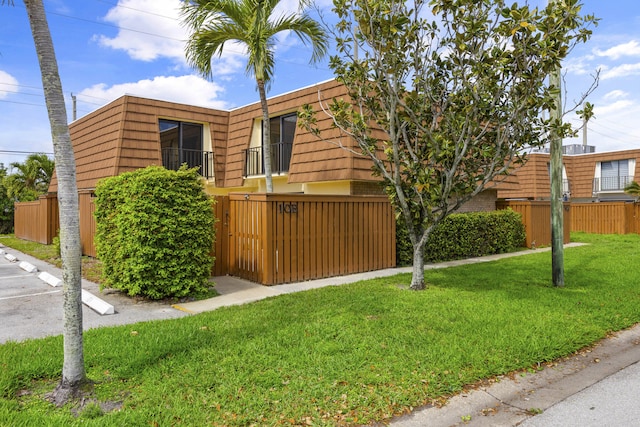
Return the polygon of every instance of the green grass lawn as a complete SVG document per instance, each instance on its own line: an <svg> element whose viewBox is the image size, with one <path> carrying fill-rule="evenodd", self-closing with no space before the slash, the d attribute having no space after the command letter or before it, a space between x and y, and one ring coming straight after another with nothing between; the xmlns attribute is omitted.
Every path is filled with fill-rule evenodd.
<svg viewBox="0 0 640 427"><path fill-rule="evenodd" d="M62 367L62 339L58 337L0 345L0 424L19 425L282 425L342 425L371 423L437 401L483 379L523 369L536 369L540 364L565 356L604 337L609 333L640 322L640 235L602 236L575 234L571 239L591 244L565 250L565 289L551 287L551 252L426 272L429 289L420 293L406 290L411 278L407 274L381 279L287 295L180 319L92 330L85 334L85 356L89 377L95 381L95 398L103 402L123 402L120 410L105 412L91 405L75 416L71 407L57 409L43 399L43 395L54 388Z"/></svg>

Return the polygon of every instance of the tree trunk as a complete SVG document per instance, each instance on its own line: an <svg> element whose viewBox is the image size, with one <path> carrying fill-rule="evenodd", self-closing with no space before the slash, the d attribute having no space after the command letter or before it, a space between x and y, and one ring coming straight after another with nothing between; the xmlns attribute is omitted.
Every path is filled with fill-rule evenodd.
<svg viewBox="0 0 640 427"><path fill-rule="evenodd" d="M86 373L84 363L81 288L81 253L77 188L75 160L68 127L65 103L53 45L42 0L24 0L28 15L40 66L54 149L55 165L57 175L60 224L60 242L63 274L64 316L63 334L64 342L64 357L62 375L62 380L53 395L54 402L59 405L64 403L68 399L79 394L80 388L86 381Z"/></svg>
<svg viewBox="0 0 640 427"><path fill-rule="evenodd" d="M414 247L413 260L412 277L411 282L410 289L415 290L424 290L426 286L424 278L424 245L418 245Z"/></svg>
<svg viewBox="0 0 640 427"><path fill-rule="evenodd" d="M266 98L265 84L263 80L257 79L257 83L263 116L262 131L262 142L263 158L267 193L273 193L271 154L270 122L267 99Z"/></svg>
<svg viewBox="0 0 640 427"><path fill-rule="evenodd" d="M564 247L563 213L562 156L562 139L554 127L551 132L550 153L551 200L552 252L552 281L554 286L559 287L564 287ZM562 122L562 106L560 86L561 86L561 71L559 67L551 73L549 78L550 84L558 89L558 93L555 100L554 106L550 113L550 116L556 124Z"/></svg>

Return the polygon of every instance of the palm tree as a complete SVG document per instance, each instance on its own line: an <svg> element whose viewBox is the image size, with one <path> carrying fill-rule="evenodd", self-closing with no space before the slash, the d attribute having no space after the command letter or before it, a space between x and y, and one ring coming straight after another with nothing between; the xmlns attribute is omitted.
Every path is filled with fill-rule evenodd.
<svg viewBox="0 0 640 427"><path fill-rule="evenodd" d="M37 199L38 196L47 192L54 168L54 161L44 154L40 153L29 155L24 163L13 162L9 165L16 171L11 174L7 178L9 196L18 201L28 201Z"/></svg>
<svg viewBox="0 0 640 427"><path fill-rule="evenodd" d="M281 32L292 31L306 44L311 44L313 50L311 62L316 62L325 56L328 48L328 38L322 26L306 14L291 14L274 17L274 10L281 0L191 0L184 3L182 13L185 24L192 32L186 46L186 56L189 63L207 78L212 77L213 71L211 62L214 55L221 55L226 42L236 41L245 46L248 57L246 73L255 77L263 114L262 129L262 145L264 152L264 164L267 193L273 192L272 177L269 115L266 94L274 72L274 53L276 37Z"/></svg>
<svg viewBox="0 0 640 427"><path fill-rule="evenodd" d="M80 394L83 386L87 382L83 351L82 305L81 296L81 252L75 160L67 120L66 108L54 49L42 0L24 0L40 66L46 104L50 122L58 184L59 216L64 299L63 304L64 321L63 330L63 339L64 355L61 381L52 395L52 400L59 406Z"/></svg>
<svg viewBox="0 0 640 427"><path fill-rule="evenodd" d="M640 185L637 181L633 181L627 185L624 189L624 192L632 196L635 196L637 202L639 198L640 200Z"/></svg>

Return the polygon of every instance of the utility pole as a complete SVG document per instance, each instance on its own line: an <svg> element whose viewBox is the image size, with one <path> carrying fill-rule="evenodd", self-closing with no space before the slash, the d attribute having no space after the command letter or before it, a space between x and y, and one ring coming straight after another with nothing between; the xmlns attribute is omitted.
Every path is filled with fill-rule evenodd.
<svg viewBox="0 0 640 427"><path fill-rule="evenodd" d="M75 121L77 118L77 97L72 93L71 92L72 104L72 121Z"/></svg>
<svg viewBox="0 0 640 427"><path fill-rule="evenodd" d="M550 145L551 211L552 241L552 271L553 285L557 287L564 287L564 250L563 246L564 242L563 202L562 163L562 138L558 128L562 122L561 76L561 70L559 66L550 74L549 80L549 84L557 90L553 108L550 112L550 117L552 126Z"/></svg>

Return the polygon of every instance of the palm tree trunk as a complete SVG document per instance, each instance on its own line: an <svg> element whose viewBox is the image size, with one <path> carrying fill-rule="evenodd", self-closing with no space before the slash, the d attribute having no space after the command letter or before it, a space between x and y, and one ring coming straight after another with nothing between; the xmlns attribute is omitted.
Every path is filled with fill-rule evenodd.
<svg viewBox="0 0 640 427"><path fill-rule="evenodd" d="M59 405L64 404L68 399L78 395L80 388L86 381L86 373L84 364L81 290L81 254L77 188L75 160L68 127L66 109L53 45L42 0L24 0L28 15L40 66L54 149L55 164L58 181L58 191L60 226L60 241L63 273L64 317L63 333L64 343L64 357L61 381L52 397L55 403Z"/></svg>
<svg viewBox="0 0 640 427"><path fill-rule="evenodd" d="M266 185L266 193L273 193L271 154L270 120L269 116L268 105L266 97L265 84L264 80L257 79L257 83L263 116L262 133L262 146L264 157L264 165Z"/></svg>

